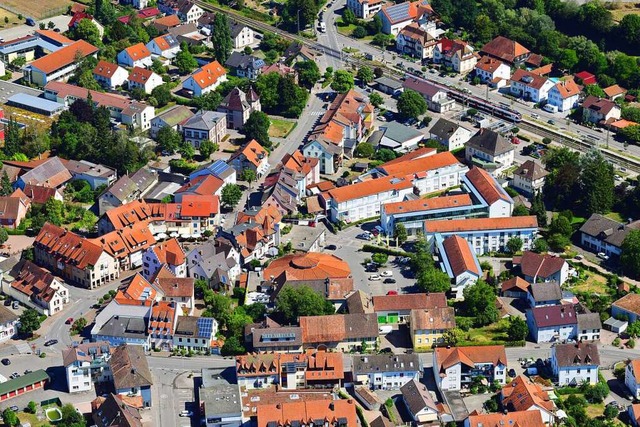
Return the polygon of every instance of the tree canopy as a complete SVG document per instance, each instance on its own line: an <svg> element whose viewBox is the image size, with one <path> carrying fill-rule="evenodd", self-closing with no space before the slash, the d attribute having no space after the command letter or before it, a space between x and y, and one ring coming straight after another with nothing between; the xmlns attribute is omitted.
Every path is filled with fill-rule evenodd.
<svg viewBox="0 0 640 427"><path fill-rule="evenodd" d="M345 70L336 70L333 75L333 78L331 84L331 88L337 92L342 93L346 93L354 87L354 80L353 75L349 72Z"/></svg>
<svg viewBox="0 0 640 427"><path fill-rule="evenodd" d="M499 316L499 312L496 306L496 295L493 287L482 280L478 280L476 284L466 287L463 292L465 302L465 306L469 314L475 318L475 324L478 326L484 326L492 323L498 320Z"/></svg>
<svg viewBox="0 0 640 427"><path fill-rule="evenodd" d="M266 148L270 148L272 144L269 137L270 120L268 115L261 111L252 111L242 130L245 134L246 140L249 141L254 139L262 146Z"/></svg>
<svg viewBox="0 0 640 427"><path fill-rule="evenodd" d="M211 42L213 46L214 56L221 64L225 63L231 54L233 46L233 41L231 35L229 23L226 15L222 13L216 13L214 18L212 34L211 35Z"/></svg>
<svg viewBox="0 0 640 427"><path fill-rule="evenodd" d="M404 117L417 119L420 116L426 113L427 109L427 104L423 97L418 92L411 90L405 90L399 97L397 103L398 112Z"/></svg>
<svg viewBox="0 0 640 427"><path fill-rule="evenodd" d="M297 324L299 316L313 316L333 314L335 311L332 303L316 292L312 288L305 286L294 287L285 285L279 293L276 299L276 312L285 323L292 324Z"/></svg>

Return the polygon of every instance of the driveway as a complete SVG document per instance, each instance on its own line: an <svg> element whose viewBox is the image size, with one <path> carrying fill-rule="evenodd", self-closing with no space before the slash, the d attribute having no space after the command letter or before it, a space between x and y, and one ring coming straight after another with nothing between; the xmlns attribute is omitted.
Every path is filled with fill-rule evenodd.
<svg viewBox="0 0 640 427"><path fill-rule="evenodd" d="M72 18L67 15L58 15L41 21L37 21L37 25L33 27L24 24L16 26L0 31L0 37L4 38L7 41L26 36L33 33L35 30L39 29L39 22L44 22L46 24L50 21L54 23L56 28L58 28L62 31L67 31L69 22Z"/></svg>

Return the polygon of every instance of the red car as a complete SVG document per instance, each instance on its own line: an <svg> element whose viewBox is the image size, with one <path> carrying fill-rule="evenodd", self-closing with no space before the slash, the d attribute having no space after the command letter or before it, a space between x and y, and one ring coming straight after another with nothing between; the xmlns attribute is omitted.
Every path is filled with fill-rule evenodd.
<svg viewBox="0 0 640 427"><path fill-rule="evenodd" d="M387 292L387 295L398 295L398 292L394 290L391 290Z"/></svg>
<svg viewBox="0 0 640 427"><path fill-rule="evenodd" d="M67 319L65 323L68 324L72 324L74 320L74 319L70 317L70 318Z"/></svg>

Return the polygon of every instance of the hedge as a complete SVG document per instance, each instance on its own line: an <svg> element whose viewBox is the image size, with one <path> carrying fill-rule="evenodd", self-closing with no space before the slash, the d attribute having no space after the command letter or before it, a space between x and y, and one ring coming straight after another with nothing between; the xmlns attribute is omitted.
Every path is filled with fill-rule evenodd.
<svg viewBox="0 0 640 427"><path fill-rule="evenodd" d="M401 256L410 256L410 253L400 250L391 249L389 248L376 246L368 244L364 244L362 249L364 252L379 253L384 253L388 255Z"/></svg>

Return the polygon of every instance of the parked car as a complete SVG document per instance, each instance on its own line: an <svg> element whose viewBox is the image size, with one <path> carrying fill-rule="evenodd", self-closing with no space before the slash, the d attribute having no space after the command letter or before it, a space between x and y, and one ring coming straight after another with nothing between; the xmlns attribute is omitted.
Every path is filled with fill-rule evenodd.
<svg viewBox="0 0 640 427"><path fill-rule="evenodd" d="M73 323L74 319L71 317L69 318L65 321L66 325L67 323L68 325Z"/></svg>
<svg viewBox="0 0 640 427"><path fill-rule="evenodd" d="M387 270L382 272L379 274L383 277L389 277L393 276L393 272L391 270Z"/></svg>
<svg viewBox="0 0 640 427"><path fill-rule="evenodd" d="M10 408L12 411L17 412L19 411L19 407L15 405L11 406Z"/></svg>
<svg viewBox="0 0 640 427"><path fill-rule="evenodd" d="M361 233L356 236L357 239L367 240L371 240L371 235L367 233Z"/></svg>
<svg viewBox="0 0 640 427"><path fill-rule="evenodd" d="M45 347L48 347L54 345L58 343L58 340L56 339L53 339L46 341L44 344Z"/></svg>
<svg viewBox="0 0 640 427"><path fill-rule="evenodd" d="M27 25L32 26L36 26L36 22L33 18L29 17L28 17L25 22Z"/></svg>
<svg viewBox="0 0 640 427"><path fill-rule="evenodd" d="M371 281L377 281L381 280L381 279L380 275L374 274L376 275L373 275L369 276L368 280Z"/></svg>
<svg viewBox="0 0 640 427"><path fill-rule="evenodd" d="M328 245L324 248L327 250L336 250L337 248L337 246L332 244L330 245Z"/></svg>
<svg viewBox="0 0 640 427"><path fill-rule="evenodd" d="M11 363L10 359L6 358L3 358L1 361L2 364L6 366L10 365Z"/></svg>
<svg viewBox="0 0 640 427"><path fill-rule="evenodd" d="M597 255L597 257L602 259L604 260L608 260L609 258L609 256L602 252L599 252Z"/></svg>
<svg viewBox="0 0 640 427"><path fill-rule="evenodd" d="M384 230L381 226L377 225L373 228L376 230L380 233L383 233L384 231Z"/></svg>
<svg viewBox="0 0 640 427"><path fill-rule="evenodd" d="M24 372L24 375L26 375L33 372L32 370L28 369L27 368Z"/></svg>
<svg viewBox="0 0 640 427"><path fill-rule="evenodd" d="M511 378L515 378L517 375L515 369L509 369L508 372L508 376Z"/></svg>
<svg viewBox="0 0 640 427"><path fill-rule="evenodd" d="M386 295L390 296L391 295L398 295L398 292L394 290L389 290L391 291L388 291Z"/></svg>
<svg viewBox="0 0 640 427"><path fill-rule="evenodd" d="M15 379L19 377L20 375L16 372L15 372L10 375L10 379Z"/></svg>
<svg viewBox="0 0 640 427"><path fill-rule="evenodd" d="M394 284L396 283L396 279L392 278L388 278L384 279L383 283L388 284Z"/></svg>
<svg viewBox="0 0 640 427"><path fill-rule="evenodd" d="M12 307L14 310L19 308L20 305L18 301L13 301L12 306Z"/></svg>
<svg viewBox="0 0 640 427"><path fill-rule="evenodd" d="M179 414L180 417L191 417L193 414L193 412L186 410L182 410Z"/></svg>

